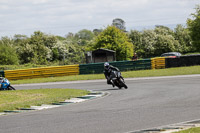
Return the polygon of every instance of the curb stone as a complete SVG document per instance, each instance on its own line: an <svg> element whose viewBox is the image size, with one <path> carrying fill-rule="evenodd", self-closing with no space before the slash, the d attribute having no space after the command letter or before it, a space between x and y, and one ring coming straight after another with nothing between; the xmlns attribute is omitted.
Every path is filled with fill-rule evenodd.
<svg viewBox="0 0 200 133"><path fill-rule="evenodd" d="M97 91L99 92L91 91L90 92L90 93L84 96L82 96L74 98L68 99L64 101L56 103L48 104L43 104L40 106L32 106L29 108L21 108L18 110L5 110L4 112L0 112L0 116L3 115L11 114L16 113L26 112L28 111L41 110L53 108L64 106L66 106L70 104L73 104L82 102L93 99L97 98L102 97L108 94L108 92L103 92Z"/></svg>
<svg viewBox="0 0 200 133"><path fill-rule="evenodd" d="M164 126L156 128L141 130L129 132L127 133L172 133L180 131L189 129L191 128L200 127L200 120L195 120L187 122L186 122L175 124L170 125L166 126Z"/></svg>

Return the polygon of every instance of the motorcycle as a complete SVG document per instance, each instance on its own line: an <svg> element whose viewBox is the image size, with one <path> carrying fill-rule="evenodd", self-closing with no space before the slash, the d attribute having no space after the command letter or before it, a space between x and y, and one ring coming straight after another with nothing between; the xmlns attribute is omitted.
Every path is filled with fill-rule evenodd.
<svg viewBox="0 0 200 133"><path fill-rule="evenodd" d="M112 70L111 73L111 79L115 86L117 86L120 90L123 86L126 90L128 87L125 83L124 79L121 75L121 72Z"/></svg>
<svg viewBox="0 0 200 133"><path fill-rule="evenodd" d="M0 90L17 90L15 88L11 86L9 80L5 78L1 77L0 78Z"/></svg>

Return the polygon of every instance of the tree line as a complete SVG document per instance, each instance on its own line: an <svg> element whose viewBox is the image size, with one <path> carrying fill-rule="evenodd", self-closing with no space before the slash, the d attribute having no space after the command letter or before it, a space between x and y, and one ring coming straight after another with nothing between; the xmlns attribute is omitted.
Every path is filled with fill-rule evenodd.
<svg viewBox="0 0 200 133"><path fill-rule="evenodd" d="M196 12L192 14L193 19L188 19L186 28L182 25L178 24L175 29L171 29L165 26L158 25L153 29L147 29L140 31L137 30L125 31L124 21L118 18L117 21L113 21L112 25L108 26L104 29L89 31L91 30L84 29L74 34L73 33L69 33L64 37L48 34L44 33L40 31L36 31L29 37L25 35L16 35L10 38L8 37L1 37L0 42L0 65L27 64L37 64L42 65L47 64L51 65L52 64L60 65L67 64L80 64L85 63L85 53L99 48L104 48L116 51L117 60L130 60L132 57L134 52L137 53L140 58L148 58L158 56L160 56L162 53L174 51L183 53L194 52L200 52L200 7L198 4L196 7Z"/></svg>

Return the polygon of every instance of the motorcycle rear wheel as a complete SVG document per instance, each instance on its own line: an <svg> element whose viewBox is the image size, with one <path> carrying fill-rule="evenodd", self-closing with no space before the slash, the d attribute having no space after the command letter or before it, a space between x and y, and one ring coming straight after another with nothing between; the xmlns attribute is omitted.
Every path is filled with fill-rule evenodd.
<svg viewBox="0 0 200 133"><path fill-rule="evenodd" d="M125 84L124 79L123 81L120 77L121 86L125 88L126 89L128 89L127 85Z"/></svg>

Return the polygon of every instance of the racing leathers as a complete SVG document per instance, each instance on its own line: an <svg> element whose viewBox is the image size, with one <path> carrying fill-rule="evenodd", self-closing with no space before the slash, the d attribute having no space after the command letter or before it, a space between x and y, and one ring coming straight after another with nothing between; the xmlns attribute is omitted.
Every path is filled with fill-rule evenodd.
<svg viewBox="0 0 200 133"><path fill-rule="evenodd" d="M120 71L119 70L118 68L111 65L108 65L110 66L106 69L104 69L104 74L107 80L107 84L112 84L114 88L114 85L115 87L114 83L112 83L111 79L112 75L111 74L112 70L116 71Z"/></svg>

